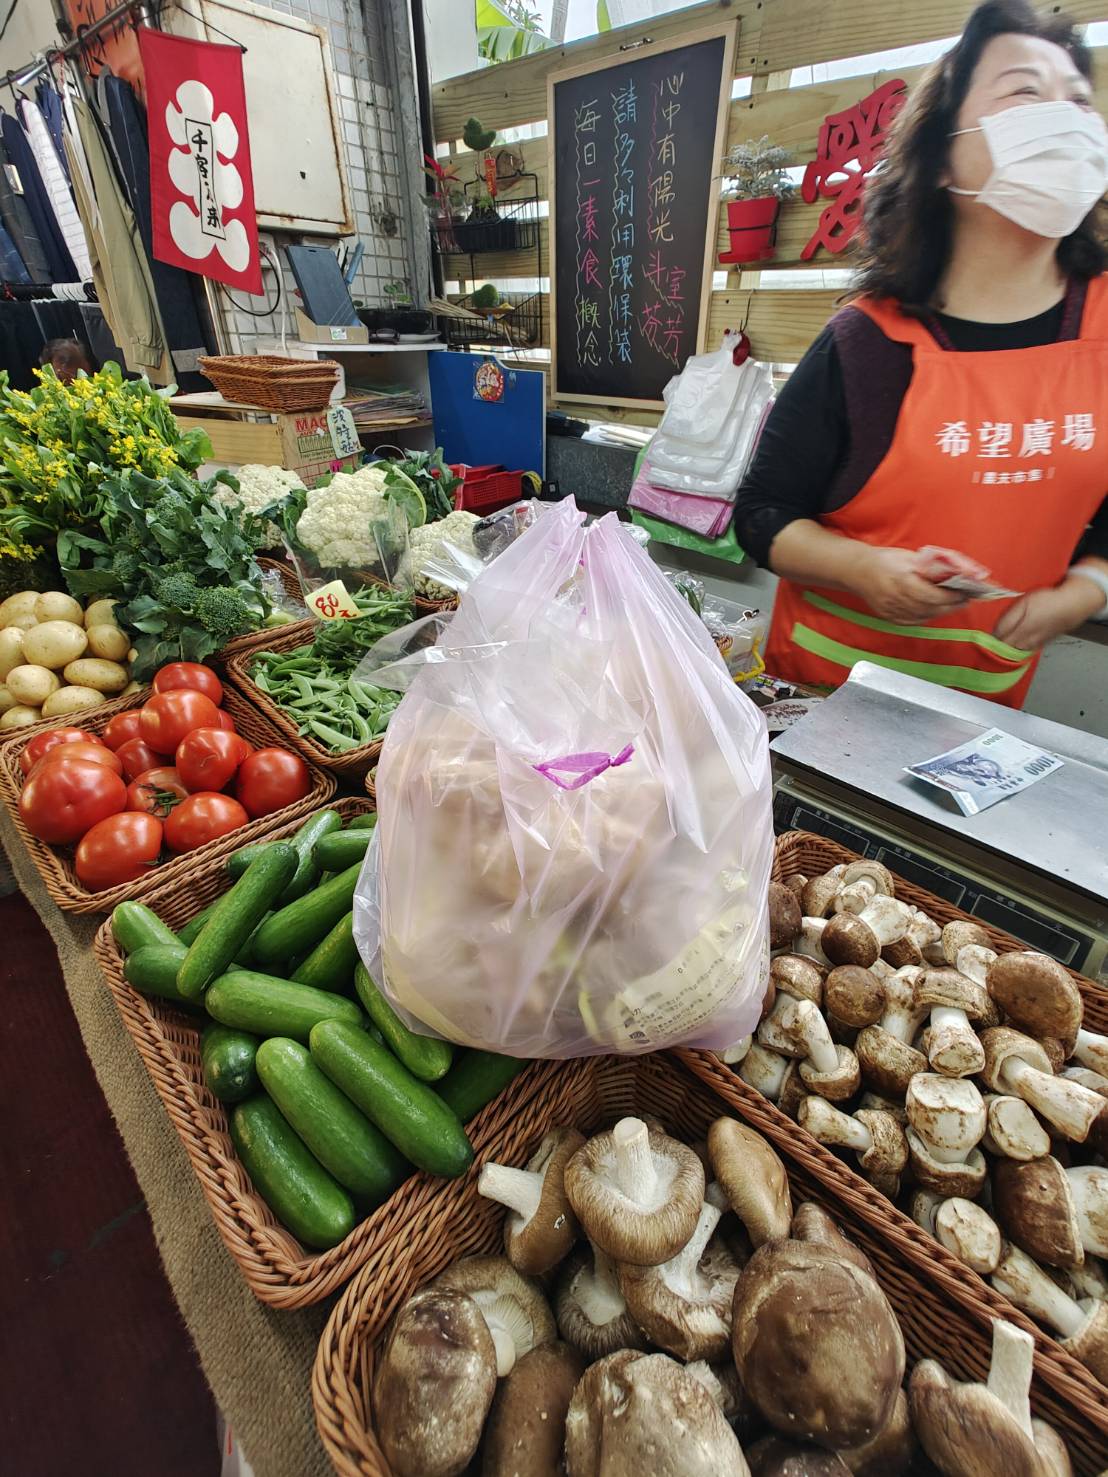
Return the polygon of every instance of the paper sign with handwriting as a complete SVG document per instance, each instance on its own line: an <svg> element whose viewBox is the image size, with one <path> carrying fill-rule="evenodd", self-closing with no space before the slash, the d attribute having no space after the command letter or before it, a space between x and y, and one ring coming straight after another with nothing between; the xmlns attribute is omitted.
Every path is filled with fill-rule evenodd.
<svg viewBox="0 0 1108 1477"><path fill-rule="evenodd" d="M359 617L361 613L341 579L337 579L327 584L319 587L311 593L307 602L313 613L321 619L327 620Z"/></svg>

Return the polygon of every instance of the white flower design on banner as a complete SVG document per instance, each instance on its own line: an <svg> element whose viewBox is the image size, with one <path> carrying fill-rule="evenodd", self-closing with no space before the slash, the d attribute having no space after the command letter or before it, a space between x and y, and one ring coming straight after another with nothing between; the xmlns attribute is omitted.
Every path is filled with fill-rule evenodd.
<svg viewBox="0 0 1108 1477"><path fill-rule="evenodd" d="M242 271L250 262L251 250L246 228L240 219L225 220L226 213L241 205L244 193L241 175L233 163L240 141L237 127L228 112L215 116L215 101L207 85L190 79L179 86L174 102L166 106L165 123L175 148L169 157L169 175L176 189L192 203L179 199L169 211L169 231L179 250L199 262L215 249L232 270Z"/></svg>

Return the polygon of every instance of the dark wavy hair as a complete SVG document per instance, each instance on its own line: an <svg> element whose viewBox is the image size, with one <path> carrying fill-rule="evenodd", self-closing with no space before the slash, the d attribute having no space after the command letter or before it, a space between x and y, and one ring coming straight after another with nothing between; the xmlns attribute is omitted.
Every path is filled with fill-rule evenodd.
<svg viewBox="0 0 1108 1477"><path fill-rule="evenodd" d="M953 205L941 181L947 166L950 139L975 68L988 42L997 36L1014 33L1048 40L1065 48L1084 77L1092 79L1092 57L1073 21L1062 15L1041 15L1025 0L987 0L973 11L958 42L923 77L894 123L882 167L867 181L862 235L853 293L896 298L908 312L923 312L930 306L950 255L953 233ZM1085 281L1103 272L1108 262L1105 233L1105 205L1101 201L1073 233L1059 242L1057 254L1058 265L1067 276Z"/></svg>

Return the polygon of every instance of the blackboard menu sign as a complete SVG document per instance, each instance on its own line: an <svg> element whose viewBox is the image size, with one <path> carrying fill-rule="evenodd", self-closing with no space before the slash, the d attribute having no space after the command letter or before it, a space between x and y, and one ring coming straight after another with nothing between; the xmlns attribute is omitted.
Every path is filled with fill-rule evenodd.
<svg viewBox="0 0 1108 1477"><path fill-rule="evenodd" d="M682 40L641 46L549 78L550 182L554 394L560 398L632 405L660 404L664 385L703 344L712 277L719 198L718 174L727 130L736 25L694 31Z"/></svg>

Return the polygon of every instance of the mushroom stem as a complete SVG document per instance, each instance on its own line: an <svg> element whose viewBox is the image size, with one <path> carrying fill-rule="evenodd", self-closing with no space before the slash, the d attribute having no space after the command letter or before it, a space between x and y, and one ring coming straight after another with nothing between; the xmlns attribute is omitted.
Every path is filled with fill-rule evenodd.
<svg viewBox="0 0 1108 1477"><path fill-rule="evenodd" d="M788 1055L806 1057L819 1072L831 1074L837 1070L838 1058L835 1046L826 1023L817 1006L810 1001L782 995L758 1029L758 1038L766 1047Z"/></svg>
<svg viewBox="0 0 1108 1477"><path fill-rule="evenodd" d="M954 965L957 971L982 987L986 987L986 980L989 965L998 957L994 950L979 944L967 944L958 949L955 956Z"/></svg>
<svg viewBox="0 0 1108 1477"><path fill-rule="evenodd" d="M1001 1068L999 1085L1003 1090L1022 1098L1066 1137L1083 1143L1104 1106L1104 1100L1079 1084L1061 1079L1030 1065L1020 1057L1009 1056Z"/></svg>
<svg viewBox="0 0 1108 1477"><path fill-rule="evenodd" d="M822 1143L848 1148L860 1153L867 1152L873 1145L872 1135L865 1125L857 1119L837 1109L819 1097L809 1097L801 1106L799 1117L800 1124Z"/></svg>
<svg viewBox="0 0 1108 1477"><path fill-rule="evenodd" d="M620 1120L613 1129L613 1143L615 1154L615 1175L617 1186L625 1196L638 1206L650 1203L656 1189L657 1175L649 1140L649 1129L641 1120L629 1117Z"/></svg>
<svg viewBox="0 0 1108 1477"><path fill-rule="evenodd" d="M1027 1436L1032 1437L1031 1416L1029 1394L1033 1371L1034 1341L1032 1335L1005 1320L994 1320L991 1361L986 1387L1014 1418Z"/></svg>
<svg viewBox="0 0 1108 1477"><path fill-rule="evenodd" d="M999 1263L991 1278L992 1286L1023 1312L1052 1328L1066 1338L1075 1336L1087 1321L1082 1308L1048 1277L1037 1264L1016 1247L1006 1244Z"/></svg>
<svg viewBox="0 0 1108 1477"><path fill-rule="evenodd" d="M722 1212L716 1205L706 1201L702 1207L695 1230L686 1245L668 1262L667 1269L672 1275L670 1280L683 1286L688 1286L694 1277L700 1262L721 1218Z"/></svg>
<svg viewBox="0 0 1108 1477"><path fill-rule="evenodd" d="M1072 1056L1077 1063L1108 1077L1108 1037L1095 1034L1084 1029L1079 1029L1075 1047Z"/></svg>
<svg viewBox="0 0 1108 1477"><path fill-rule="evenodd" d="M536 1214L540 1204L543 1184L543 1174L488 1162L482 1169L478 1181L478 1193L483 1197L497 1202L518 1213L526 1222Z"/></svg>
<svg viewBox="0 0 1108 1477"><path fill-rule="evenodd" d="M721 1061L728 1065L736 1065L742 1061L750 1050L753 1040L753 1036L747 1035L739 1040L719 1054Z"/></svg>
<svg viewBox="0 0 1108 1477"><path fill-rule="evenodd" d="M934 1006L930 1016L931 1039L929 1051L929 1063L937 1071L946 1071L955 1076L971 1075L984 1065L984 1051L965 1010L948 1006Z"/></svg>
<svg viewBox="0 0 1108 1477"><path fill-rule="evenodd" d="M515 1342L512 1336L506 1329L490 1324L490 1330L496 1355L498 1377L502 1378L511 1372L516 1363L517 1353Z"/></svg>
<svg viewBox="0 0 1108 1477"><path fill-rule="evenodd" d="M595 1325L602 1326L626 1312L626 1303L619 1288L614 1261L596 1246L592 1246L593 1273L591 1278L582 1278L577 1290L578 1301L588 1317Z"/></svg>

